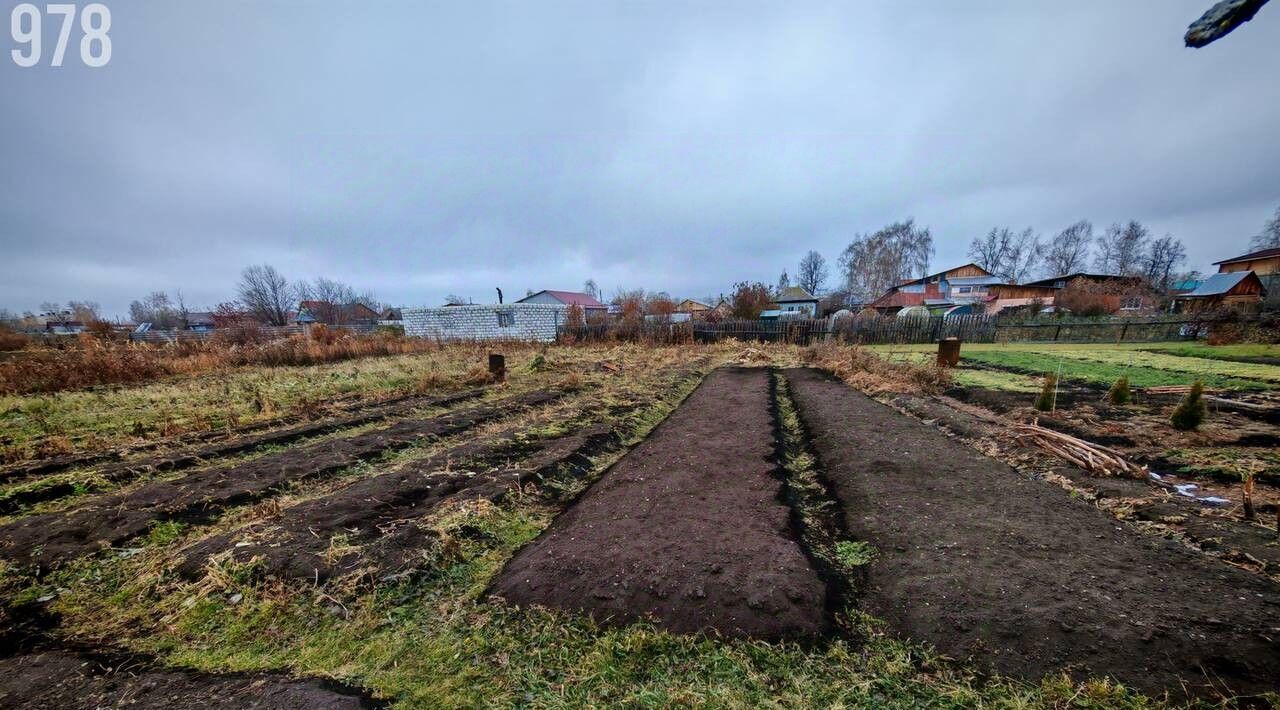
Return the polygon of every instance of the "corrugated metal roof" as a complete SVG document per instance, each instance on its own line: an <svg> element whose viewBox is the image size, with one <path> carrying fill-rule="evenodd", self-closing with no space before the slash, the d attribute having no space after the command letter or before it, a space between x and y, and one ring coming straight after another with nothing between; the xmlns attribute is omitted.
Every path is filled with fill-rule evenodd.
<svg viewBox="0 0 1280 710"><path fill-rule="evenodd" d="M818 301L818 299L801 287L793 286L784 290L776 300L777 303L790 302Z"/></svg>
<svg viewBox="0 0 1280 710"><path fill-rule="evenodd" d="M1221 273L1211 275L1192 291L1186 293L1181 297L1207 297L1225 294L1254 272L1251 271L1241 271L1243 272Z"/></svg>
<svg viewBox="0 0 1280 710"><path fill-rule="evenodd" d="M952 286L979 285L986 285L1002 284L1006 281L998 276L993 276L965 277L950 277L946 279Z"/></svg>

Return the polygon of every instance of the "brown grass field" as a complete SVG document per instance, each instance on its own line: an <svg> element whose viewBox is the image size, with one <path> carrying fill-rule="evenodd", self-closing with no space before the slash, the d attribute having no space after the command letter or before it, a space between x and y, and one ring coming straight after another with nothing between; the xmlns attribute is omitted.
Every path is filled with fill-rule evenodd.
<svg viewBox="0 0 1280 710"><path fill-rule="evenodd" d="M1272 353L1223 348L977 348L954 371L935 368L923 348L802 347L755 343L653 347L634 345L438 344L387 337L173 348L85 344L68 350L24 350L0 363L0 610L0 707L245 707L363 707L671 705L917 707L1063 707L1266 706L1280 700L1280 545L1275 526L1280 496ZM1177 431L1168 421L1186 377L1212 381L1208 419L1195 431ZM1023 433L1031 423L1132 464L1112 471ZM1034 410L1041 361L1064 373L1051 412ZM1108 404L1105 381L1118 371L1133 375L1135 400ZM493 350L507 355L506 381L492 382L484 362ZM1242 504L1245 480L1253 481L1251 520Z"/></svg>

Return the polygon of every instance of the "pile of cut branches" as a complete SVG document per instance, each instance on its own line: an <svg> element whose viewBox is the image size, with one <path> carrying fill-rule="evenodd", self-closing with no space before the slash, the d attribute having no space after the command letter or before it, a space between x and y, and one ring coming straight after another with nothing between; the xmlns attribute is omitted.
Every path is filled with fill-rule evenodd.
<svg viewBox="0 0 1280 710"><path fill-rule="evenodd" d="M1034 424L1014 424L1015 439L1024 440L1028 439L1043 449L1083 469L1109 476L1124 475L1137 477L1146 476L1146 469L1129 461L1120 453L1110 448L1096 444Z"/></svg>

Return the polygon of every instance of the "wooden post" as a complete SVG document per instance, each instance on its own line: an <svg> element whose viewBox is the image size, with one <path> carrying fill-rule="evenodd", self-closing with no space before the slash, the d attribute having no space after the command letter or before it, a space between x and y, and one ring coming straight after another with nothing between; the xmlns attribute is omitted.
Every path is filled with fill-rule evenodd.
<svg viewBox="0 0 1280 710"><path fill-rule="evenodd" d="M952 337L943 339L938 342L937 359L937 365L941 367L953 367L957 366L960 358L960 353L961 339Z"/></svg>
<svg viewBox="0 0 1280 710"><path fill-rule="evenodd" d="M490 353L488 357L488 367L490 375L495 382L504 382L506 371L505 364L505 358L502 354Z"/></svg>

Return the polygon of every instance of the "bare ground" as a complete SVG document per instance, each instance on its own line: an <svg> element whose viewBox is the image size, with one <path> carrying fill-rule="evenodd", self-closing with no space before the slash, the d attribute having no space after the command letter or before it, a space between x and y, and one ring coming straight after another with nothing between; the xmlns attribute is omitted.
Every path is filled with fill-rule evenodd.
<svg viewBox="0 0 1280 710"><path fill-rule="evenodd" d="M1008 675L1034 680L1065 668L1077 677L1108 675L1147 693L1211 697L1276 691L1280 674L1280 586L1166 539L1141 533L1097 509L945 436L940 430L900 414L813 370L788 370L788 382L824 474L842 504L849 533L874 545L877 552L858 602L863 611L885 620L895 634L932 644L944 653Z"/></svg>
<svg viewBox="0 0 1280 710"><path fill-rule="evenodd" d="M616 464L539 538L519 551L490 589L511 604L543 606L586 613L605 623L627 623L648 617L676 633L711 629L724 635L774 639L818 636L827 630L824 586L794 536L787 507L779 498L770 380L766 369L718 369L643 442Z"/></svg>
<svg viewBox="0 0 1280 710"><path fill-rule="evenodd" d="M547 392L516 396L501 401L423 420L400 421L384 429L289 450L228 466L200 470L177 479L151 482L136 488L94 498L79 510L26 516L0 528L0 556L18 563L47 567L142 535L154 522L167 521L202 522L212 519L229 506L252 502L271 494L285 484L322 477L423 440L457 434L506 415L521 408L547 404L561 397L560 393Z"/></svg>

